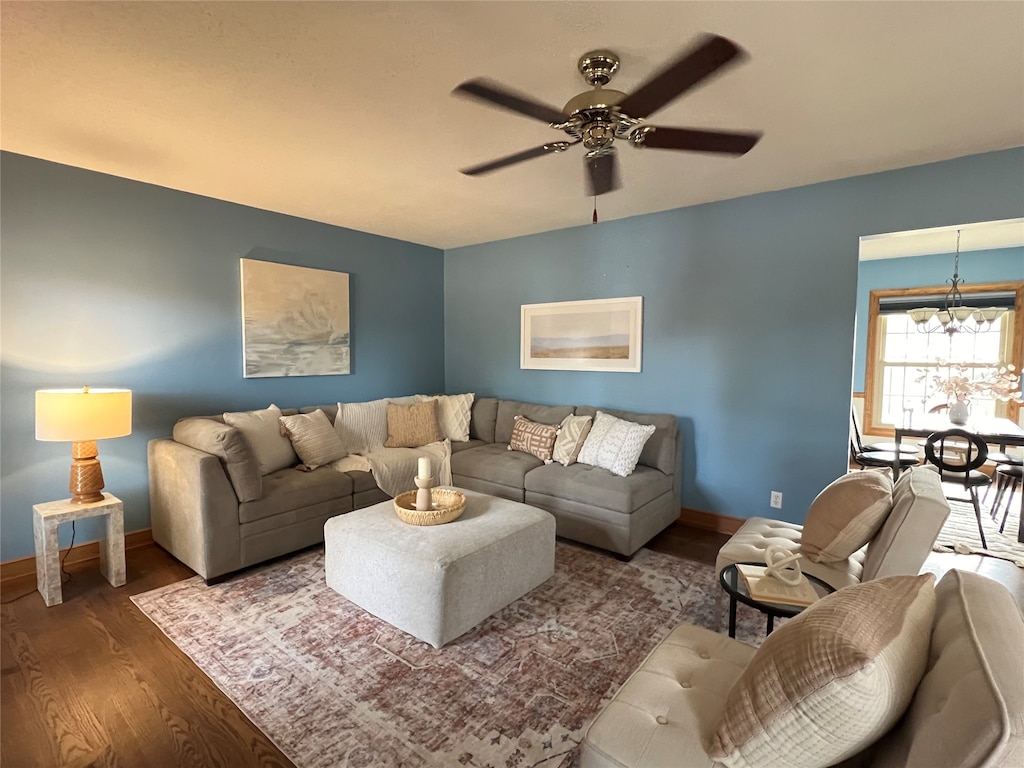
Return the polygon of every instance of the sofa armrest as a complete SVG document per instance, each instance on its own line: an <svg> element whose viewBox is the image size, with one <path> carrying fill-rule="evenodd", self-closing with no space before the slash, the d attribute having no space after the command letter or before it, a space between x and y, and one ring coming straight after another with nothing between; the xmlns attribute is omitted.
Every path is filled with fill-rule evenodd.
<svg viewBox="0 0 1024 768"><path fill-rule="evenodd" d="M222 463L238 500L243 502L260 500L263 494L259 465L249 442L240 431L222 422L209 418L194 417L178 420L173 429L173 440L195 449L216 456Z"/></svg>
<svg viewBox="0 0 1024 768"><path fill-rule="evenodd" d="M219 457L166 438L157 438L148 443L150 506L154 541L207 580L241 568L238 500Z"/></svg>

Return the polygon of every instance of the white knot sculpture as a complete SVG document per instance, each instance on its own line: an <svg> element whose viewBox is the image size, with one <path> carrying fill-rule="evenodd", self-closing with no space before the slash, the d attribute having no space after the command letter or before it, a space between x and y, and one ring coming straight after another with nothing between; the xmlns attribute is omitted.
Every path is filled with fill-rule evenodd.
<svg viewBox="0 0 1024 768"><path fill-rule="evenodd" d="M799 561L802 556L798 553L792 553L779 546L772 545L767 547L765 554L766 574L775 578L789 586L796 586L801 583L802 573Z"/></svg>

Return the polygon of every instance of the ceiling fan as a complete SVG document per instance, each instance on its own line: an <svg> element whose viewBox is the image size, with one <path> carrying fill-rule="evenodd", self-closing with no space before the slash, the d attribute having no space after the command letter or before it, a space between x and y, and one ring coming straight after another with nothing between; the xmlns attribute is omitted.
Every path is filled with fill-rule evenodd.
<svg viewBox="0 0 1024 768"><path fill-rule="evenodd" d="M552 142L462 170L464 174L472 176L484 174L543 155L560 153L577 144L583 143L588 196L605 194L619 187L615 140L622 139L637 147L743 155L761 138L761 132L734 132L646 125L643 121L653 113L728 65L742 61L746 55L737 45L722 36L706 35L667 67L629 94L605 88L620 65L617 55L607 50L592 51L579 58L578 69L593 89L576 95L560 110L494 82L481 79L470 80L455 87L454 94L471 98L547 123L552 128L566 133L573 140Z"/></svg>

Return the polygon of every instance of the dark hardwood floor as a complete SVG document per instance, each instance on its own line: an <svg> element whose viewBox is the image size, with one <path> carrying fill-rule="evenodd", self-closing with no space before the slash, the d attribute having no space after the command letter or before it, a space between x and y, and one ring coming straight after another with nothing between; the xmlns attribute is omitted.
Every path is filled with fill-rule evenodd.
<svg viewBox="0 0 1024 768"><path fill-rule="evenodd" d="M289 760L244 716L226 696L133 605L129 596L192 576L192 572L154 545L127 552L128 584L115 590L100 576L96 560L68 567L73 579L64 584L64 604L47 609L35 588L34 575L5 586L0 597L0 662L0 764L5 768L120 766L127 768L234 768L292 766ZM675 524L649 543L650 549L711 564L728 536ZM1011 564L977 556L956 556L956 567L975 570L1007 585L1024 606L1024 572ZM934 555L925 566L940 575L951 566L955 557Z"/></svg>

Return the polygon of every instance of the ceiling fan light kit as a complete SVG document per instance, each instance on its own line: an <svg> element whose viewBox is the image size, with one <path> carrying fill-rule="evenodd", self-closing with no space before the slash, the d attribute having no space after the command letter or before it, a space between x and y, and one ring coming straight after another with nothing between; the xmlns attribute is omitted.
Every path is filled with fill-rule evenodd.
<svg viewBox="0 0 1024 768"><path fill-rule="evenodd" d="M705 35L690 49L630 94L605 87L619 68L620 61L615 53L604 49L587 52L578 60L578 70L592 89L576 95L560 110L494 82L476 79L461 84L452 92L541 121L569 136L573 140L554 142L461 170L466 175L480 175L536 157L563 152L579 143L587 150L584 159L588 196L598 196L620 188L615 140L623 140L636 147L742 155L749 151L762 136L757 132L734 132L652 126L643 122L648 116L714 75L720 74L727 65L741 61L746 56L733 42L716 35Z"/></svg>

